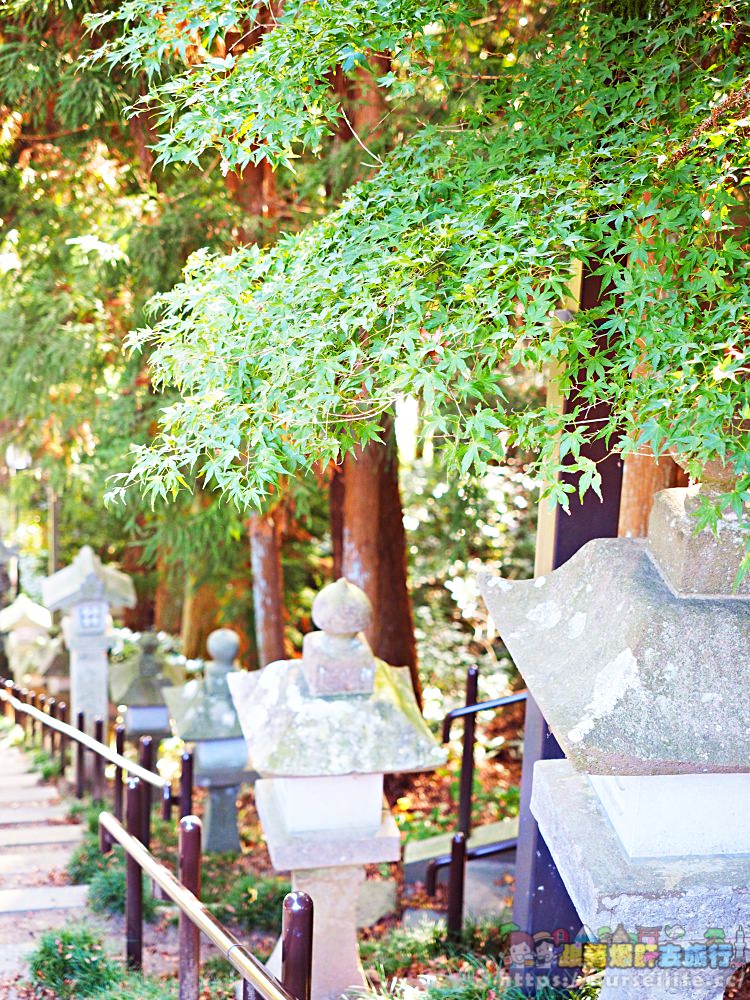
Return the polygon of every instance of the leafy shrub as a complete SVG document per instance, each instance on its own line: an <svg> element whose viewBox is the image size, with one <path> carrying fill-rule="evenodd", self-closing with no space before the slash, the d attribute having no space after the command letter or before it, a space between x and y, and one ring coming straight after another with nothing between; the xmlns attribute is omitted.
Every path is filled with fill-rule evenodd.
<svg viewBox="0 0 750 1000"><path fill-rule="evenodd" d="M225 902L215 904L213 908L219 919L235 921L247 930L259 930L273 932L281 932L282 904L287 893L291 891L291 886L287 881L274 877L260 877L248 874L237 879L229 889Z"/></svg>
<svg viewBox="0 0 750 1000"><path fill-rule="evenodd" d="M59 931L49 931L43 935L37 948L30 958L31 983L38 988L52 991L53 995L61 1000L92 996L113 985L120 979L121 973L119 968L103 951L101 940L85 928L73 928Z"/></svg>
<svg viewBox="0 0 750 1000"><path fill-rule="evenodd" d="M68 862L67 869L68 876L74 884L88 884L110 861L110 855L102 855L97 838L90 835L85 835L74 850Z"/></svg>
<svg viewBox="0 0 750 1000"><path fill-rule="evenodd" d="M126 871L122 853L112 854L111 860L96 872L89 884L88 903L94 912L107 912L111 914L121 914L125 913L126 887ZM150 922L156 918L157 904L151 893L151 882L143 877L143 918Z"/></svg>

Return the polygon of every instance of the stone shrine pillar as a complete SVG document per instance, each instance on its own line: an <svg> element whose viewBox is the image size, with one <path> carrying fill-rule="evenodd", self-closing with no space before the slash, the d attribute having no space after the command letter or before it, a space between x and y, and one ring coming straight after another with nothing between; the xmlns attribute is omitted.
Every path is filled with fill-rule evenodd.
<svg viewBox="0 0 750 1000"><path fill-rule="evenodd" d="M52 624L52 616L46 608L34 602L24 594L20 594L12 604L0 611L0 632L6 635L4 645L9 667L16 683L23 684L26 675L38 673L39 664L49 643Z"/></svg>
<svg viewBox="0 0 750 1000"><path fill-rule="evenodd" d="M240 784L251 780L253 776L247 771L247 749L227 683L229 678L236 675L235 662L239 647L239 637L231 629L218 629L208 635L207 648L211 659L206 663L204 680L193 680L180 687L164 687L162 693L168 707L173 733L193 747L195 785L208 788L209 796L204 818L204 850L214 852L241 851L237 825L236 802Z"/></svg>
<svg viewBox="0 0 750 1000"><path fill-rule="evenodd" d="M716 536L707 530L694 535L698 487L665 490L656 496L647 539L592 540L562 567L535 581L512 582L485 574L479 582L493 620L567 758L535 764L531 809L585 927L587 941L558 940L558 968L606 962L601 1000L721 1000L733 967L746 963L745 936L750 917L750 703L746 695L750 671L750 579L733 591L733 584L745 547L738 520L727 516Z"/></svg>
<svg viewBox="0 0 750 1000"><path fill-rule="evenodd" d="M394 820L383 799L384 773L433 769L445 761L445 752L435 742L419 711L407 668L394 668L374 657L363 634L371 619L371 603L360 589L342 579L320 591L313 604L313 621L322 631L305 636L302 660L276 661L257 672L229 676L229 685L250 753L251 764L263 778L255 783L256 803L274 867L281 871L292 870L293 888L310 894L314 904L312 1000L337 1000L346 989L365 985L358 954L356 906L366 864L395 861L400 858L400 836ZM278 946L268 965L278 976L280 957Z"/></svg>
<svg viewBox="0 0 750 1000"><path fill-rule="evenodd" d="M127 737L134 741L147 734L157 741L171 733L168 709L162 692L162 688L174 682L166 676L166 666L158 650L159 640L155 632L144 632L138 639L138 649L134 655L116 664L110 664L109 685L111 699L119 707L124 708L124 721Z"/></svg>
<svg viewBox="0 0 750 1000"><path fill-rule="evenodd" d="M84 546L69 566L46 578L42 584L43 601L50 611L68 611L62 623L64 639L70 653L71 697L71 720L74 724L79 711L85 712L87 732L93 733L94 722L97 717L108 719L108 651L112 645L110 610L135 606L136 596L131 578L122 572L105 566L89 546Z"/></svg>

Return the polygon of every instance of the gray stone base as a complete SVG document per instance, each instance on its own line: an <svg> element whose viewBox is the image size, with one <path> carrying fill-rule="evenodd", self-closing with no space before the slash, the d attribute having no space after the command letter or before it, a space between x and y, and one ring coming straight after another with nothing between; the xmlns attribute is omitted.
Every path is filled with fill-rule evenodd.
<svg viewBox="0 0 750 1000"><path fill-rule="evenodd" d="M375 836L354 831L308 833L304 835L291 835L285 827L281 810L275 794L273 780L258 780L255 786L255 801L274 869L281 871L399 861L401 849L400 835L395 820L389 811L384 811L380 829Z"/></svg>
<svg viewBox="0 0 750 1000"><path fill-rule="evenodd" d="M239 852L241 848L238 834L236 801L238 793L238 785L224 787L210 787L204 815L204 837L203 850L210 852Z"/></svg>
<svg viewBox="0 0 750 1000"><path fill-rule="evenodd" d="M708 930L713 940L721 930L727 943L733 943L740 927L748 925L750 910L750 856L738 855L631 860L626 857L586 775L577 773L567 760L542 761L535 766L531 808L581 920L597 936L604 927L615 933L620 924L628 934L638 934L640 928L658 929L660 946L669 942L680 967L648 969L607 968L601 1000L659 1000L675 997L688 997L692 1000L720 1000L732 968L686 968L681 948L706 942ZM700 815L700 803L696 801L696 822Z"/></svg>

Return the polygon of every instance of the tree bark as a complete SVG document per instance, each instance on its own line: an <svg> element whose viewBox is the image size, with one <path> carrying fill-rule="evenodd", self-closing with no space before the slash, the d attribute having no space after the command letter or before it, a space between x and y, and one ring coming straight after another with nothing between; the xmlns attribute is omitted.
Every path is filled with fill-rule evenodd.
<svg viewBox="0 0 750 1000"><path fill-rule="evenodd" d="M664 489L688 484L688 478L681 468L668 456L663 456L657 460L649 453L625 455L618 527L618 537L646 537L648 533L648 523L655 494Z"/></svg>
<svg viewBox="0 0 750 1000"><path fill-rule="evenodd" d="M339 579L343 574L343 544L344 514L344 499L345 487L343 466L332 466L330 471L331 477L329 481L329 515L333 565L333 574L334 580Z"/></svg>
<svg viewBox="0 0 750 1000"><path fill-rule="evenodd" d="M373 622L366 635L375 654L393 665L408 666L417 698L421 701L421 687L418 674L411 605L407 585L405 536L398 478L398 461L392 417L383 420L383 444L372 442L345 457L343 469L344 490L343 521L342 575L365 591L373 605Z"/></svg>
<svg viewBox="0 0 750 1000"><path fill-rule="evenodd" d="M218 626L219 604L215 590L210 583L198 584L194 576L189 575L186 580L181 633L181 643L182 653L189 659L207 657L206 642L209 634Z"/></svg>
<svg viewBox="0 0 750 1000"><path fill-rule="evenodd" d="M282 508L279 503L271 513L251 517L249 524L253 587L253 597L258 665L262 667L273 661L285 658L283 580L281 557L282 517Z"/></svg>
<svg viewBox="0 0 750 1000"><path fill-rule="evenodd" d="M160 554L157 559L156 572L157 579L154 602L154 630L175 634L180 631L184 594L180 592L173 577L177 574L170 574L165 564L164 557Z"/></svg>

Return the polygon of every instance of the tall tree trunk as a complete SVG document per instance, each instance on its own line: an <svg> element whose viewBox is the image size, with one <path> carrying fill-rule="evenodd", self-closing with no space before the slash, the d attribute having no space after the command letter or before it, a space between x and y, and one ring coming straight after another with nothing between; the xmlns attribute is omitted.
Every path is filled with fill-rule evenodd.
<svg viewBox="0 0 750 1000"><path fill-rule="evenodd" d="M194 576L189 575L186 579L182 621L181 640L182 653L189 659L207 657L206 641L210 633L218 626L219 604L214 587L208 583L198 584Z"/></svg>
<svg viewBox="0 0 750 1000"><path fill-rule="evenodd" d="M654 495L661 490L688 484L688 477L670 456L663 456L657 461L651 453L625 455L618 527L618 536L623 537L645 537L648 532L648 522L653 503Z"/></svg>
<svg viewBox="0 0 750 1000"><path fill-rule="evenodd" d="M253 596L258 664L262 667L273 661L285 658L284 627L283 576L281 559L282 505L278 504L269 514L252 516L249 523L253 587Z"/></svg>
<svg viewBox="0 0 750 1000"><path fill-rule="evenodd" d="M172 634L178 633L181 627L182 607L185 592L180 592L177 585L176 574L170 574L167 568L164 557L160 554L157 559L156 570L156 584L154 604L154 628L158 631L162 631Z"/></svg>
<svg viewBox="0 0 750 1000"><path fill-rule="evenodd" d="M383 444L372 442L345 457L343 472L344 487L343 522L342 575L363 589L373 605L373 621L367 636L375 654L396 666L408 666L417 698L421 700L421 688L417 667L411 604L407 587L405 536L398 478L398 459L391 417L383 420Z"/></svg>
<svg viewBox="0 0 750 1000"><path fill-rule="evenodd" d="M333 565L333 576L335 580L343 575L343 544L345 483L343 466L332 466L330 470L329 491L329 515Z"/></svg>

